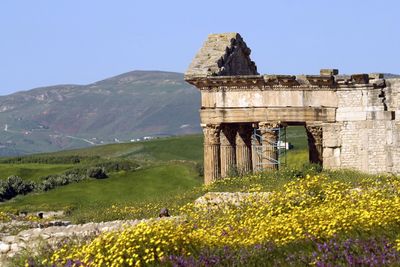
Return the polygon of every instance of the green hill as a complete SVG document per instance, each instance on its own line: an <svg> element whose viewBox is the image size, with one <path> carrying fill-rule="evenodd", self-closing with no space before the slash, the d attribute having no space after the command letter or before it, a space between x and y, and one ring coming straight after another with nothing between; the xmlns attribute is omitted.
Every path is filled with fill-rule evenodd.
<svg viewBox="0 0 400 267"><path fill-rule="evenodd" d="M0 178L4 179L11 175L18 175L26 181L41 182L47 175L55 175L87 168L91 166L106 166L111 163L124 163L129 162L137 164L139 168L135 170L110 170L108 179L85 179L77 183L74 182L45 192L40 191L18 196L0 204L0 210L28 211L49 210L74 210L76 214L72 214L80 220L88 213L93 211L93 207L102 207L107 208L114 204L129 203L158 200L163 197L167 198L185 192L202 183L201 170L203 153L202 148L202 135L188 135L187 136L163 138L154 140L134 143L113 144L73 150L38 154L21 157L2 158L0 165ZM67 164L62 164L63 160Z"/></svg>
<svg viewBox="0 0 400 267"><path fill-rule="evenodd" d="M165 136L200 133L198 110L200 105L200 95L198 90L184 82L182 73L152 71L133 71L87 85L61 85L38 88L5 96L0 96L0 156L19 155L70 149L101 144L125 142L147 136Z"/></svg>

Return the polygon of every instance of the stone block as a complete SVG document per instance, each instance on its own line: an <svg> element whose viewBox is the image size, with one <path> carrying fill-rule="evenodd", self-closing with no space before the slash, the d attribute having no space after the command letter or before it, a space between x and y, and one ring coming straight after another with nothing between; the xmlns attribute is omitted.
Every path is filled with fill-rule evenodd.
<svg viewBox="0 0 400 267"><path fill-rule="evenodd" d="M8 253L6 252L10 251L10 245L7 243L0 241L0 253Z"/></svg>
<svg viewBox="0 0 400 267"><path fill-rule="evenodd" d="M325 161L325 158L329 158L333 156L333 149L328 147L325 147L324 145L323 150L323 158Z"/></svg>
<svg viewBox="0 0 400 267"><path fill-rule="evenodd" d="M335 148L333 150L333 155L335 158L339 158L341 153L341 148L339 147Z"/></svg>
<svg viewBox="0 0 400 267"><path fill-rule="evenodd" d="M368 111L367 114L367 120L383 120L388 121L392 120L392 117L393 115L391 111Z"/></svg>
<svg viewBox="0 0 400 267"><path fill-rule="evenodd" d="M384 77L384 74L380 73L370 73L369 75L368 73L369 79L380 79Z"/></svg>
<svg viewBox="0 0 400 267"><path fill-rule="evenodd" d="M341 162L340 158L334 157L330 157L328 158L324 158L323 161L323 168L330 169L336 169L341 167Z"/></svg>
<svg viewBox="0 0 400 267"><path fill-rule="evenodd" d="M324 147L328 147L332 148L333 147L337 147L341 146L341 138L338 136L331 135L328 137L323 136L323 145Z"/></svg>
<svg viewBox="0 0 400 267"><path fill-rule="evenodd" d="M358 111L355 109L349 109L339 108L336 113L336 121L362 121L367 119L367 112L365 111Z"/></svg>
<svg viewBox="0 0 400 267"><path fill-rule="evenodd" d="M337 69L320 69L320 75L323 76L328 76L337 75L339 74L339 70Z"/></svg>

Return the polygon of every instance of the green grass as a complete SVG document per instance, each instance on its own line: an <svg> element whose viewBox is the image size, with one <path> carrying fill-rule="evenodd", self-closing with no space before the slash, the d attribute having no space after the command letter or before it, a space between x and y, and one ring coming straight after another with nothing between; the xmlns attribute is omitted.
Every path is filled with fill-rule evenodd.
<svg viewBox="0 0 400 267"><path fill-rule="evenodd" d="M19 196L9 201L2 204L3 208L7 208L30 211L41 210L60 210L69 207L79 207L83 213L85 209L98 205L110 206L113 204L132 203L138 201L150 201L164 197L181 193L196 186L201 184L201 180L193 164L163 164L165 165L154 166L133 172L120 172L111 174L109 178L105 179L91 179L57 188L47 192L31 194L24 196Z"/></svg>
<svg viewBox="0 0 400 267"><path fill-rule="evenodd" d="M13 164L6 164L2 163L4 164L0 164L0 179L5 179L10 176L15 175L20 177L24 179L24 180L39 181L39 178L45 176L52 174L56 174L61 173L65 171L74 167L74 165L70 164L39 164L35 163Z"/></svg>
<svg viewBox="0 0 400 267"><path fill-rule="evenodd" d="M166 161L171 160L185 160L202 161L203 155L203 139L202 135L186 135L188 136L172 137L152 140L148 141L132 143L112 144L81 149L71 150L45 154L41 155L58 156L71 156L75 155L79 156L88 157L100 156L104 158L116 158L116 157L141 159Z"/></svg>
<svg viewBox="0 0 400 267"><path fill-rule="evenodd" d="M293 149L290 151L304 150L308 150L308 145L306 131L304 126L288 126L286 132L287 137L286 137L288 142L289 142L293 145Z"/></svg>
<svg viewBox="0 0 400 267"><path fill-rule="evenodd" d="M287 136L286 137L287 141L294 147L291 150L287 151L286 167L298 169L309 162L308 155L308 145L305 128L304 126L288 126L286 132Z"/></svg>
<svg viewBox="0 0 400 267"><path fill-rule="evenodd" d="M72 211L69 217L76 221L83 221L95 218L100 213L114 204L121 205L134 205L147 202L157 202L164 201L168 206L168 199L175 201L175 197L182 195L201 184L203 178L199 176L199 167L202 163L203 157L203 135L188 135L188 136L164 138L143 142L105 145L82 149L43 154L37 154L40 158L77 156L89 158L101 157L95 161L115 159L133 160L141 163L142 169L131 172L125 172L111 173L109 178L100 180L92 179L56 188L47 192L33 193L23 196L19 196L7 202L0 204L0 209L9 209L30 211L45 210L58 210L67 209ZM50 164L0 164L0 171L3 176L18 175L25 179L36 180L40 177L63 172L68 169L89 164L87 161L76 165ZM287 153L287 167L300 169L308 160L308 153L304 127L288 127L287 140L295 147ZM270 177L268 183L271 189L276 185L278 186L291 177L275 176ZM98 213L88 218L87 214L93 214Z"/></svg>

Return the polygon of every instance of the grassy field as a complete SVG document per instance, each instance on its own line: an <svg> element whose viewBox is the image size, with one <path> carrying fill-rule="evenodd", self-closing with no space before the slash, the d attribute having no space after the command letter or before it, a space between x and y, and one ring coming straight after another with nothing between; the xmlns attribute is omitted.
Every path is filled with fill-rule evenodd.
<svg viewBox="0 0 400 267"><path fill-rule="evenodd" d="M87 212L92 212L100 207L107 208L114 204L120 205L129 203L133 204L138 202L153 201L183 193L202 183L201 170L201 164L203 155L202 146L202 138L199 134L180 137L173 137L137 143L129 143L108 145L82 149L35 155L30 156L29 160L39 160L44 161L48 158L54 159L72 156L83 157L82 162L75 164L50 164L26 163L0 164L1 178L5 178L11 175L17 175L26 180L38 181L44 176L61 173L71 169L100 163L120 160L138 162L141 166L138 170L111 172L107 179L90 179L62 186L46 192L38 192L25 195L20 195L6 202L0 203L0 210L28 211L49 210L72 210L71 217L78 216L77 221L81 221Z"/></svg>
<svg viewBox="0 0 400 267"><path fill-rule="evenodd" d="M45 192L33 193L16 197L6 202L0 204L0 209L26 211L49 210L67 210L72 211L70 216L78 221L83 221L86 213L92 213L94 207L100 207L104 209L113 205L133 205L140 202L158 202L169 199L186 192L202 183L201 170L203 155L203 139L201 135L191 135L179 137L172 137L143 142L106 145L82 149L29 156L33 159L38 158L42 159L47 157L58 158L73 156L83 157L82 163L74 164L40 164L36 163L0 164L1 177L5 178L11 175L17 175L29 180L38 181L41 177L51 174L61 173L67 170L90 164L90 160L94 157L96 162L115 160L125 160L139 162L141 167L138 171L123 171L110 173L109 178L97 180L91 179L67 185ZM287 139L294 147L287 155L287 168L299 168L308 161L307 146L304 127L289 127L287 133Z"/></svg>
<svg viewBox="0 0 400 267"><path fill-rule="evenodd" d="M324 171L308 163L308 150L304 127L288 127L287 140L295 147L287 153L287 165L278 171L260 173L222 179L206 186L202 186L201 168L202 158L202 136L177 137L140 143L111 145L80 150L60 152L48 155L62 157L78 155L89 159L71 167L89 164L90 157L101 156L94 161L123 159L142 163L141 168L133 171L112 172L107 179L90 179L60 187L46 192L17 197L1 205L0 209L33 211L44 210L68 210L67 218L77 223L122 219L155 218L162 207L168 207L172 215L179 215L171 220L151 220L120 232L103 234L86 243L72 242L50 251L47 246L40 254L28 253L14 259L14 266L22 266L28 262L41 267L43 262L57 266L64 266L76 260L85 264L125 266L136 264L152 266L178 265L185 266L251 266L398 266L400 261L400 217L398 213L400 206L400 179L393 175L368 175L351 170ZM206 197L204 203L193 204L193 200L207 193L216 194L213 192L268 192L268 194L244 195L242 205L231 204L229 199L221 200L218 205ZM31 167L26 175L39 175L54 171L62 171L72 165L44 164L44 169L40 171L40 164L0 164L8 174L14 169L22 175L22 167Z"/></svg>
<svg viewBox="0 0 400 267"><path fill-rule="evenodd" d="M164 197L175 195L190 189L201 184L201 180L192 164L169 164L149 167L133 172L124 172L112 173L108 179L91 179L57 188L46 192L35 194L29 194L25 196L18 196L2 205L8 208L27 211L48 210L61 210L71 208L77 208L81 214L97 206L109 207L113 204L131 204L138 201L153 201L160 198L160 193Z"/></svg>
<svg viewBox="0 0 400 267"><path fill-rule="evenodd" d="M191 160L199 162L202 161L203 154L202 147L203 140L201 135L186 135L188 136L172 137L152 140L150 141L127 143L105 145L81 149L71 150L45 154L40 155L65 156L77 155L85 157L91 157L100 156L103 158L128 158L147 160L152 160L150 161L159 160L165 161L172 160Z"/></svg>
<svg viewBox="0 0 400 267"><path fill-rule="evenodd" d="M74 167L74 165L70 164L40 164L36 163L14 164L6 164L2 163L4 164L0 164L0 179L4 179L10 176L15 175L20 177L26 180L39 181L41 177L43 177L52 174L56 174L61 173L65 171Z"/></svg>
<svg viewBox="0 0 400 267"><path fill-rule="evenodd" d="M286 167L291 168L300 168L308 162L308 146L305 128L304 126L291 126L287 128L287 141L294 147L287 152Z"/></svg>

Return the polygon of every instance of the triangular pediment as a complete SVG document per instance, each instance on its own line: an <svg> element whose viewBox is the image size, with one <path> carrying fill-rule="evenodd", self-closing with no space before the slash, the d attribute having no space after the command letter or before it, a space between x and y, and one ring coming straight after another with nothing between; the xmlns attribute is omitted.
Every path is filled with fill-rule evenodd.
<svg viewBox="0 0 400 267"><path fill-rule="evenodd" d="M257 68L254 62L250 58L251 51L238 33L225 33L221 34L210 34L208 38L193 60L185 74L185 78L189 79L195 77L222 76L245 75L258 75Z"/></svg>

